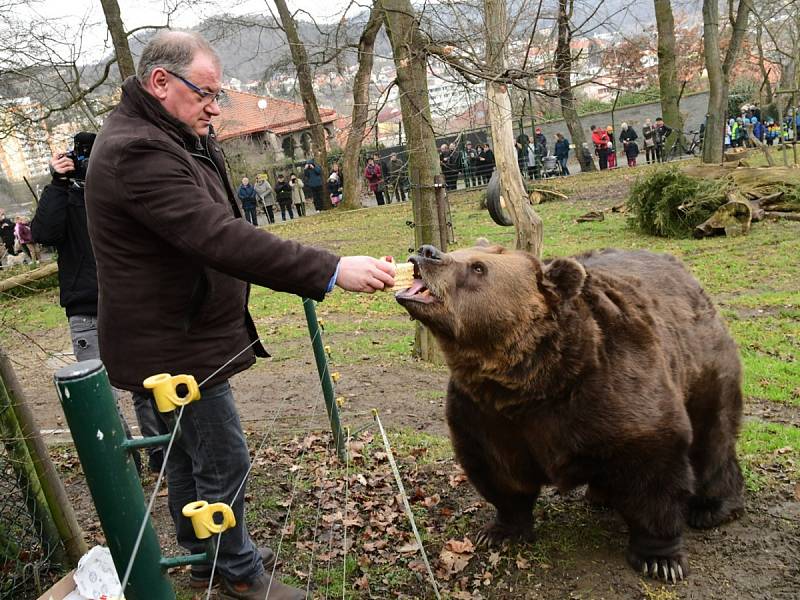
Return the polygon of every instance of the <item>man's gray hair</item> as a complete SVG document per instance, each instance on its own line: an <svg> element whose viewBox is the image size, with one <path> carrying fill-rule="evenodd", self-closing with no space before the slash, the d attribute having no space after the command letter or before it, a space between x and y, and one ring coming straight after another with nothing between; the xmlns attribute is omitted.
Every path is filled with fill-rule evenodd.
<svg viewBox="0 0 800 600"><path fill-rule="evenodd" d="M142 51L137 70L137 77L141 83L145 83L154 69L160 67L184 77L188 75L188 69L197 54L202 53L210 55L217 64L221 64L219 56L210 44L199 33L188 31L172 31L160 31L149 41Z"/></svg>

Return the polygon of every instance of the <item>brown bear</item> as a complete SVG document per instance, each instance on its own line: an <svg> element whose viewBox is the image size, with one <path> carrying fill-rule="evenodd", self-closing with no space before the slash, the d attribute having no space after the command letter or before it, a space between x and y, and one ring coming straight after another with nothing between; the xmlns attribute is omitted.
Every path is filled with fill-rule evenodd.
<svg viewBox="0 0 800 600"><path fill-rule="evenodd" d="M486 246L445 253L425 245L409 260L415 264L414 285L396 294L397 302L432 331L441 347L450 370L446 415L456 456L477 491L496 508L496 517L477 536L481 544L495 544L507 539L530 539L533 531L533 506L543 485L550 484L563 491L588 483L587 494L615 508L627 523L630 534L627 559L639 572L674 583L689 574L682 533L685 520L693 527L709 528L736 517L743 510L743 479L734 450L742 413L741 368L736 346L702 287L675 257L642 251L605 250L542 262L530 254Z"/></svg>

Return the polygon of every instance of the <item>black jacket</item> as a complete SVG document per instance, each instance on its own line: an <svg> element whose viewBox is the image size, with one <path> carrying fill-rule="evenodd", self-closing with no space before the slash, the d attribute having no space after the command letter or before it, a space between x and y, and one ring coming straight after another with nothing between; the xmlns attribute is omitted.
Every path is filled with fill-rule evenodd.
<svg viewBox="0 0 800 600"><path fill-rule="evenodd" d="M95 260L88 232L83 188L66 180L54 179L50 185L46 186L41 196L36 213L31 223L31 229L34 241L41 244L56 247L58 254L60 297L60 305L65 308L67 316L80 315L97 315L98 287Z"/></svg>

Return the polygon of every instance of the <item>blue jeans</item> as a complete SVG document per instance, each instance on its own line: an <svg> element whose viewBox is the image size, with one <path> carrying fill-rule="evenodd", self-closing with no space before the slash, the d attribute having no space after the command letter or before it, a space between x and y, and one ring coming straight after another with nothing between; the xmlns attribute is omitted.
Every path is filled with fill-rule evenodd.
<svg viewBox="0 0 800 600"><path fill-rule="evenodd" d="M69 325L74 354L78 362L93 359L101 359L98 344L97 317L92 315L74 315L69 317ZM162 422L158 418L154 409L149 403L136 403L134 394L134 407L141 435L147 437L158 435L166 432ZM164 450L160 447L146 449L151 467L160 464ZM120 418L127 437L132 437L130 428L119 407L120 390L114 389L114 393Z"/></svg>
<svg viewBox="0 0 800 600"><path fill-rule="evenodd" d="M186 405L180 424L180 433L176 438L167 461L168 502L171 515L175 524L178 544L191 553L200 553L206 550L205 542L196 538L190 520L182 515L184 505L197 500L205 500L210 503L223 502L232 506L237 525L219 536L217 571L229 581L249 581L263 573L262 559L255 544L249 535L245 521L244 506L245 484L234 499L236 492L246 475L250 462L248 449L229 383L225 382L214 386L201 389L201 399ZM172 422L177 416L177 411L159 415L172 431ZM153 404L152 395L134 395L149 399Z"/></svg>
<svg viewBox="0 0 800 600"><path fill-rule="evenodd" d="M253 206L248 206L243 208L245 219L253 225L258 227L257 214L257 208L254 204Z"/></svg>

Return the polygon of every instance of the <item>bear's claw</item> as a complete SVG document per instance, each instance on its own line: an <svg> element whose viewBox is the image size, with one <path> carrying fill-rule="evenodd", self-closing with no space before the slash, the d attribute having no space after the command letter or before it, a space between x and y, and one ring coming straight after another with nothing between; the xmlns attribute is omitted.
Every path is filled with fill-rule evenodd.
<svg viewBox="0 0 800 600"><path fill-rule="evenodd" d="M534 538L532 524L512 526L501 523L497 521L493 521L481 529L477 535L475 544L479 547L484 546L488 547L501 545L504 541L520 541L525 542L530 541Z"/></svg>
<svg viewBox="0 0 800 600"><path fill-rule="evenodd" d="M678 559L674 558L666 558L650 557L642 560L641 574L658 580L662 580L667 583L676 583L685 579L684 571Z"/></svg>
<svg viewBox="0 0 800 600"><path fill-rule="evenodd" d="M679 552L665 556L659 555L640 554L634 551L629 550L628 555L628 561L643 577L648 577L669 583L675 583L685 580L689 573L688 568L688 564L685 553Z"/></svg>

